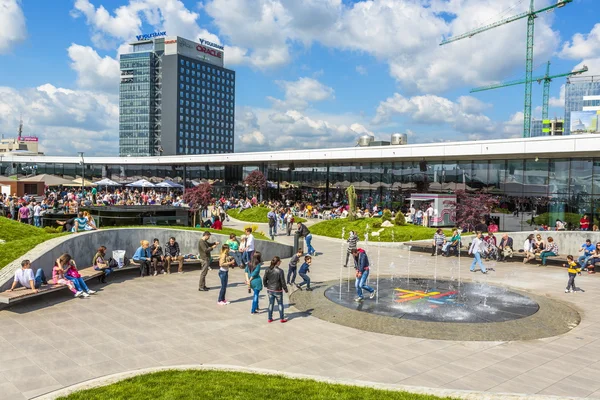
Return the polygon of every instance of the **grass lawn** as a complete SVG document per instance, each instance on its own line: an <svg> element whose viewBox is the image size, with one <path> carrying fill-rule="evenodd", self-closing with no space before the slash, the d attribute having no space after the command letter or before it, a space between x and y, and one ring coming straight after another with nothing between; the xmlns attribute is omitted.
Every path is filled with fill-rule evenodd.
<svg viewBox="0 0 600 400"><path fill-rule="evenodd" d="M2 217L0 217L0 239L7 242L0 245L0 270L8 264L29 251L39 244L56 237L65 233L48 233L43 229Z"/></svg>
<svg viewBox="0 0 600 400"><path fill-rule="evenodd" d="M238 220L248 222L267 223L268 221L267 215L270 209L266 207L253 207L246 210L232 209L228 210L228 215ZM294 217L295 222L306 222L306 219L298 217Z"/></svg>
<svg viewBox="0 0 600 400"><path fill-rule="evenodd" d="M408 224L403 226L395 226L387 228L373 228L373 223L377 221L381 222L381 218L362 218L351 222L346 218L344 219L337 219L321 222L314 225L309 228L310 232L316 235L326 236L341 239L342 230L345 226L345 238L347 239L351 229L357 232L361 241L364 241L364 234L366 230L366 225L369 224L369 232L382 230L379 238L370 236L371 241L391 242L393 241L400 242L412 240L417 240L432 239L437 228L430 228ZM447 237L452 234L451 230L443 230ZM394 236L392 237L392 231Z"/></svg>
<svg viewBox="0 0 600 400"><path fill-rule="evenodd" d="M452 399L428 395L422 395L396 391L389 391L336 384L331 384L302 379L291 379L280 376L253 374L238 372L190 370L186 371L165 371L134 377L108 386L81 391L58 399L73 400L108 400L125 399L129 400L188 399L229 399L233 400L260 399L297 400L355 399L430 400Z"/></svg>

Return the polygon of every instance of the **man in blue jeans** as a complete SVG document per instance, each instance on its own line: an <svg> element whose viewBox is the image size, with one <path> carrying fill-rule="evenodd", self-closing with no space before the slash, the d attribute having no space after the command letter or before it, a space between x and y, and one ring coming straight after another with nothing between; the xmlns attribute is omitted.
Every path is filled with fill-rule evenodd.
<svg viewBox="0 0 600 400"><path fill-rule="evenodd" d="M583 252L583 255L578 258L578 262L582 270L586 268L586 264L588 260L592 258L592 253L594 252L595 248L590 239L586 239L586 241L581 247L578 252Z"/></svg>
<svg viewBox="0 0 600 400"><path fill-rule="evenodd" d="M40 288L42 284L47 284L47 281L44 272L41 268L37 270L35 275L35 277L31 268L31 264L29 260L23 260L21 264L22 268L16 271L15 274L13 283L9 291L13 291L18 284L28 289L32 289L34 293L38 293L38 289Z"/></svg>
<svg viewBox="0 0 600 400"><path fill-rule="evenodd" d="M312 239L312 235L308 229L305 225L299 222L297 225L297 229L296 234L297 235L301 237L304 237L306 244L306 246L307 254L311 256L316 256L316 252L311 243Z"/></svg>
<svg viewBox="0 0 600 400"><path fill-rule="evenodd" d="M356 273L356 281L355 285L357 294L356 302L360 302L364 300L363 293L363 289L370 292L370 298L373 299L376 297L376 290L367 285L367 281L369 274L369 261L366 252L362 249L358 249L352 249L351 253L354 257Z"/></svg>

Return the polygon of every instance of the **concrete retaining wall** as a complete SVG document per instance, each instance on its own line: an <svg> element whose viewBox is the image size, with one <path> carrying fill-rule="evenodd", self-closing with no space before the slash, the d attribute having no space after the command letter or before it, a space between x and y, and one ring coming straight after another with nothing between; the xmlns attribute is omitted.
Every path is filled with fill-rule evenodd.
<svg viewBox="0 0 600 400"><path fill-rule="evenodd" d="M112 255L112 250L126 250L126 256L131 258L143 239L152 242L153 238L158 238L164 247L171 235L175 237L183 254L198 254L197 246L203 231L197 231L147 227L149 228L128 228L100 230L80 233L59 237L43 243L37 246L26 254L0 270L0 291L8 289L12 283L15 270L19 269L22 259L28 259L32 261L33 269L43 268L47 277L51 277L54 261L63 253L71 254L79 266L84 267L90 266L97 248L102 245L106 246L108 255ZM264 240L255 240L256 250L262 253L264 262L277 255L283 259L291 257L293 253L292 246ZM211 240L223 243L230 237L225 235L212 233ZM219 250L215 249L213 253L217 254Z"/></svg>
<svg viewBox="0 0 600 400"><path fill-rule="evenodd" d="M546 242L548 237L552 237L559 247L559 255L566 255L571 254L576 257L581 246L588 238L594 243L600 242L600 232L582 231L525 231L521 232L506 232L513 240L515 250L523 249L523 245L525 240L529 234L535 234L539 233ZM463 243L466 247L471 243L473 236L469 236L467 237L463 237ZM504 233L496 233L497 241L499 243L503 234ZM420 243L431 243L432 239L431 240L421 241L417 241Z"/></svg>

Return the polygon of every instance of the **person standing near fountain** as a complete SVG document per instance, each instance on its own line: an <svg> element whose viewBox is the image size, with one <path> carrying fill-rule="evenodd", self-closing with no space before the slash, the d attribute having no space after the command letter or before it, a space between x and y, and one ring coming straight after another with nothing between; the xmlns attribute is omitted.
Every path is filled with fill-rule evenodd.
<svg viewBox="0 0 600 400"><path fill-rule="evenodd" d="M574 257L571 255L567 255L567 264L563 264L563 267L568 267L568 274L569 278L567 286L564 293L572 293L576 292L575 278L578 274L581 275L581 267L574 261Z"/></svg>
<svg viewBox="0 0 600 400"><path fill-rule="evenodd" d="M302 256L303 252L302 248L298 248L297 253L291 258L288 266L287 283L289 285L295 285L296 273L297 269L297 265L299 261Z"/></svg>
<svg viewBox="0 0 600 400"><path fill-rule="evenodd" d="M376 291L372 288L366 284L369 274L369 260L366 253L363 249L355 249L351 251L355 261L356 277L356 281L355 285L357 294L356 302L360 302L364 300L363 293L363 289L370 292L370 298L374 299L376 295Z"/></svg>
<svg viewBox="0 0 600 400"><path fill-rule="evenodd" d="M487 272L485 267L481 260L481 256L485 254L485 244L482 238L482 232L478 231L476 237L471 244L469 251L469 255L473 254L474 259L471 265L470 270L471 272L475 272L475 265L479 264L480 269L483 274L486 274Z"/></svg>
<svg viewBox="0 0 600 400"><path fill-rule="evenodd" d="M314 248L311 243L312 241L312 235L306 226L302 223L298 222L297 227L296 235L300 237L304 237L306 244L307 251L308 255L312 256L316 256L316 252Z"/></svg>
<svg viewBox="0 0 600 400"><path fill-rule="evenodd" d="M347 241L348 245L345 264L344 265L345 268L347 268L348 261L351 254L354 249L357 249L357 244L359 240L359 238L356 232L352 230L351 230Z"/></svg>

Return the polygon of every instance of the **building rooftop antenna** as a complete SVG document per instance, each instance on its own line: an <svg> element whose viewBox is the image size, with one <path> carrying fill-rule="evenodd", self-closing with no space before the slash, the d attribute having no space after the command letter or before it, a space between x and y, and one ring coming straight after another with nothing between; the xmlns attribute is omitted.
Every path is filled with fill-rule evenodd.
<svg viewBox="0 0 600 400"><path fill-rule="evenodd" d="M20 121L18 131L18 140L20 141L22 136L23 128L23 124L22 113L20 116Z"/></svg>

